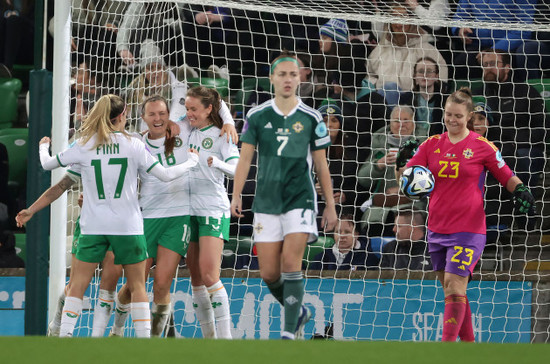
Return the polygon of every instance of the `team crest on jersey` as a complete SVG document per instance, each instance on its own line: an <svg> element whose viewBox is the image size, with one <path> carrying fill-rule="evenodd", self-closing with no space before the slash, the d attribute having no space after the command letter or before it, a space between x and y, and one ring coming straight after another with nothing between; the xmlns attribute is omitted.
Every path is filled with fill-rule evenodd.
<svg viewBox="0 0 550 364"><path fill-rule="evenodd" d="M473 157L474 153L470 148L468 148L463 151L463 156L467 159L469 159Z"/></svg>
<svg viewBox="0 0 550 364"><path fill-rule="evenodd" d="M210 149L213 145L213 140L210 138L204 138L202 142L202 147L205 149Z"/></svg>
<svg viewBox="0 0 550 364"><path fill-rule="evenodd" d="M175 139L175 147L179 148L180 147L183 145L183 142L179 136L176 136Z"/></svg>
<svg viewBox="0 0 550 364"><path fill-rule="evenodd" d="M292 127L295 132L298 133L299 133L304 130L304 127L302 123L298 121L299 122L294 123Z"/></svg>
<svg viewBox="0 0 550 364"><path fill-rule="evenodd" d="M324 137L326 134L327 136L327 128L325 123L323 122L319 122L316 127L315 130L315 134L319 137Z"/></svg>

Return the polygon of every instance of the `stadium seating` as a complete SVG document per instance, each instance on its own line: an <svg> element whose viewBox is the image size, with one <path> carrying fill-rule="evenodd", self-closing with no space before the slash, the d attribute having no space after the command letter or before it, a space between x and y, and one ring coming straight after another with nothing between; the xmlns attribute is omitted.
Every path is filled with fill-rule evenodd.
<svg viewBox="0 0 550 364"><path fill-rule="evenodd" d="M536 89L541 95L544 100L545 104L545 109L546 113L550 113L550 79L531 79L527 82Z"/></svg>
<svg viewBox="0 0 550 364"><path fill-rule="evenodd" d="M257 90L267 92L271 92L271 83L269 78L248 78L243 80L242 86L240 90L238 90L233 99L233 109L238 112L244 112L244 107L249 99L252 93Z"/></svg>
<svg viewBox="0 0 550 364"><path fill-rule="evenodd" d="M19 134L12 134L0 135L0 143L4 144L7 148L9 165L8 188L12 194L17 195L20 191L20 189L26 187L27 159L27 149L28 133L23 132ZM20 129L24 131L28 129Z"/></svg>
<svg viewBox="0 0 550 364"><path fill-rule="evenodd" d="M20 134L24 135L28 135L28 129L26 128L8 128L4 129L0 129L0 136L9 135L20 135Z"/></svg>
<svg viewBox="0 0 550 364"><path fill-rule="evenodd" d="M17 120L17 113L18 103L17 105L18 96L20 92L22 87L22 83L19 79L13 78L0 78L0 129L9 128L11 127L13 122Z"/></svg>
<svg viewBox="0 0 550 364"><path fill-rule="evenodd" d="M209 78L204 77L200 78L190 78L188 81L190 88L195 86L200 85L210 88L216 89L223 98L227 97L229 93L229 82L227 79L219 78Z"/></svg>
<svg viewBox="0 0 550 364"><path fill-rule="evenodd" d="M374 238L370 238L370 246L372 250L373 253L379 258L381 258L381 254L383 250L384 245L396 239L394 238L396 237L372 237Z"/></svg>

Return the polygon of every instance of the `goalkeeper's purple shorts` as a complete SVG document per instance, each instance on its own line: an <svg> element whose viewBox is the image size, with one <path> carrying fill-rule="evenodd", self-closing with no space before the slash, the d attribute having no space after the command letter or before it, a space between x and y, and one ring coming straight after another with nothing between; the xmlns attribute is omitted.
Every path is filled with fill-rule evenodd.
<svg viewBox="0 0 550 364"><path fill-rule="evenodd" d="M486 235L473 233L464 232L451 234L440 234L428 230L428 234L427 238L431 260L434 271L443 271L466 277L471 275L482 253L486 243Z"/></svg>

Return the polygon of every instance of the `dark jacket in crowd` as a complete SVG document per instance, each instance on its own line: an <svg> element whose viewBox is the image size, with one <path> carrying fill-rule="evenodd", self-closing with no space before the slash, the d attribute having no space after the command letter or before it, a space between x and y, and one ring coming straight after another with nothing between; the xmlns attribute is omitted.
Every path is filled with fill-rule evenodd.
<svg viewBox="0 0 550 364"><path fill-rule="evenodd" d="M24 262L20 257L16 255L15 244L15 237L11 231L5 231L0 234L0 268L22 268L25 266Z"/></svg>
<svg viewBox="0 0 550 364"><path fill-rule="evenodd" d="M369 267L377 267L379 262L377 257L372 252L368 251L368 240L363 237L358 238L359 243L359 247L348 252L342 262L338 265L338 260L333 251L332 247L323 249L325 250L315 256L313 262L310 263L308 268L311 270L365 270Z"/></svg>
<svg viewBox="0 0 550 364"><path fill-rule="evenodd" d="M488 105L492 110L494 122L489 129L487 138L499 146L503 157L516 157L516 149L524 149L535 148L544 151L544 142L546 135L546 120L544 106L544 101L538 91L528 84L507 81L503 83L485 83L485 91L478 89L473 92L477 95L484 95Z"/></svg>
<svg viewBox="0 0 550 364"><path fill-rule="evenodd" d="M424 270L422 271L432 270L431 259L430 261L427 244L423 241L416 241L411 243L410 241L400 241L394 240L384 245L380 264L380 268L406 269L413 270Z"/></svg>

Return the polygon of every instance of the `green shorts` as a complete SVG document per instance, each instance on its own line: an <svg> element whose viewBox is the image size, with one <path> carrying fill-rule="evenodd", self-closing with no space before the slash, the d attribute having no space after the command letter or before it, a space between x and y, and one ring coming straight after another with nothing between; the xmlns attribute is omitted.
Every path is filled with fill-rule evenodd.
<svg viewBox="0 0 550 364"><path fill-rule="evenodd" d="M71 252L72 255L76 255L77 254L78 246L78 242L81 235L80 224L80 215L75 222L75 227L73 236Z"/></svg>
<svg viewBox="0 0 550 364"><path fill-rule="evenodd" d="M206 236L210 236L220 238L226 241L230 240L229 239L230 223L230 218L228 217L217 218L200 216L190 216L191 233L190 242L199 242L199 237Z"/></svg>
<svg viewBox="0 0 550 364"><path fill-rule="evenodd" d="M185 256L188 248L190 235L190 216L174 216L176 217L156 218L152 218L144 219L144 233L147 244L148 257L156 258L158 245L160 245L181 255L181 256Z"/></svg>
<svg viewBox="0 0 550 364"><path fill-rule="evenodd" d="M126 265L138 263L148 258L146 241L144 235L89 235L81 234L78 243L78 248L76 254L76 258L84 262L93 263L99 263L103 260L108 249L112 246L115 257L114 263Z"/></svg>

